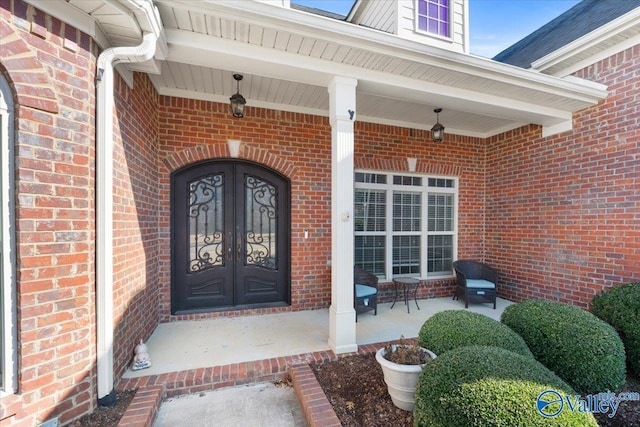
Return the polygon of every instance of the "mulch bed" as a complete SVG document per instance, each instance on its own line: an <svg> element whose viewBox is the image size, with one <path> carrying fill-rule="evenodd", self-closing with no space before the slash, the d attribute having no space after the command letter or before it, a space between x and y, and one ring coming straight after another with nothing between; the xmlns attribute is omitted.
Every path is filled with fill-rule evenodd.
<svg viewBox="0 0 640 427"><path fill-rule="evenodd" d="M373 354L365 355L349 356L336 361L318 365L311 365L312 369L335 411L343 426L413 426L413 413L399 409L393 403L388 393L384 382L383 373Z"/></svg>
<svg viewBox="0 0 640 427"><path fill-rule="evenodd" d="M395 407L388 394L382 371L375 359L375 354L365 355L348 356L337 361L311 366L318 380L334 409L343 426L392 426L396 427L413 426L413 414ZM640 401L627 401L621 403L617 413L612 419L605 414L595 414L596 418L601 427L640 427ZM640 392L640 380L635 376L628 374L627 382L621 391L629 391Z"/></svg>
<svg viewBox="0 0 640 427"><path fill-rule="evenodd" d="M134 396L135 396L136 390L132 389L132 390L123 391L116 394L116 405L109 407L98 407L93 413L84 416L78 420L70 424L69 427L116 427L124 414Z"/></svg>

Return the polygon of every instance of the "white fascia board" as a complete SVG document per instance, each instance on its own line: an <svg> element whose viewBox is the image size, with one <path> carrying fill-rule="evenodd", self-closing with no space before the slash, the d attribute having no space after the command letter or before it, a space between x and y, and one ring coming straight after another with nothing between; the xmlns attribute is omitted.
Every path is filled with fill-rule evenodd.
<svg viewBox="0 0 640 427"><path fill-rule="evenodd" d="M561 69L552 73L552 75L563 78L567 77L576 72L600 61L610 57L616 54L639 44L640 44L640 35L627 39L623 42L617 43L616 45L601 51L585 59L571 64L571 65ZM553 63L550 67L554 65Z"/></svg>
<svg viewBox="0 0 640 427"><path fill-rule="evenodd" d="M547 125L543 125L542 132L542 137L547 137L551 136L567 131L571 131L573 128L573 121L571 118L569 119L552 124Z"/></svg>
<svg viewBox="0 0 640 427"><path fill-rule="evenodd" d="M562 62L569 60L574 56L591 48L603 42L640 24L640 7L629 12L585 35L533 62L531 68L541 72ZM564 70L553 74L560 77L571 73ZM594 60L593 62L587 63L581 67L589 65L598 61ZM572 65L571 69L575 71L579 69ZM624 45L630 45L627 41ZM597 55L598 59L603 55ZM618 52L624 49L619 49Z"/></svg>
<svg viewBox="0 0 640 427"><path fill-rule="evenodd" d="M313 37L326 41L363 49L392 57L405 59L424 64L461 72L494 81L503 82L580 100L593 105L607 95L605 86L601 85L597 89L591 84L585 85L575 81L567 82L556 77L534 72L485 58L451 51L404 39L395 35L341 21L302 12L297 10L281 8L249 0L232 1L156 0L156 3L162 3L169 7L181 8L185 10L194 10L204 13L213 13L221 17L282 30L308 37Z"/></svg>
<svg viewBox="0 0 640 427"><path fill-rule="evenodd" d="M158 8L153 4L152 0L127 0L133 9L133 12L136 18L137 23L143 32L151 32L157 36L158 40L156 48L156 53L155 57L159 59L165 59L168 51L163 25Z"/></svg>
<svg viewBox="0 0 640 427"><path fill-rule="evenodd" d="M495 111L495 116L516 121L526 121L533 118L538 125L549 119L565 119L570 112L545 105L535 104L520 100L507 99L501 96L485 94L470 90L445 86L441 84L399 76L390 77L388 73L372 70L368 70L346 64L334 63L317 58L304 58L292 53L274 50L265 55L265 49L258 46L181 31L170 30L166 32L170 47L169 60L201 66L219 68L235 72L254 73L257 69L262 76L326 87L335 75L359 79L359 90L381 96L399 99L406 99L423 103L428 96L430 102L440 101L443 108L451 107L472 113L485 114L488 107Z"/></svg>
<svg viewBox="0 0 640 427"><path fill-rule="evenodd" d="M356 0L349 12L346 18L346 21L351 22L359 8L361 7L363 0Z"/></svg>

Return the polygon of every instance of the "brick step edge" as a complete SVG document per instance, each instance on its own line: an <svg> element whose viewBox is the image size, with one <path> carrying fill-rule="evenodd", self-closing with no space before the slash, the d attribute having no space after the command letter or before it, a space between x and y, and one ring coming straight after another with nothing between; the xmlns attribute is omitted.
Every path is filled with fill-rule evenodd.
<svg viewBox="0 0 640 427"><path fill-rule="evenodd" d="M165 387L162 385L156 385L154 386L143 386L138 389L120 421L117 427L151 427L158 413L160 406L165 398Z"/></svg>
<svg viewBox="0 0 640 427"><path fill-rule="evenodd" d="M329 350L249 362L245 362L228 365L196 369L122 380L118 386L117 390L136 389L136 393L117 427L152 427L163 400L176 396L216 390L216 389L263 382L272 382L284 379L290 373L296 393L304 412L311 427L321 427L342 426L310 367L310 363L321 363L337 360L357 353L336 354ZM365 344L358 347L357 354L363 355L376 352L380 347L398 341L390 341L374 344Z"/></svg>
<svg viewBox="0 0 640 427"><path fill-rule="evenodd" d="M294 388L308 422L311 427L339 427L342 425L315 376L310 365L301 365L293 366L290 371Z"/></svg>

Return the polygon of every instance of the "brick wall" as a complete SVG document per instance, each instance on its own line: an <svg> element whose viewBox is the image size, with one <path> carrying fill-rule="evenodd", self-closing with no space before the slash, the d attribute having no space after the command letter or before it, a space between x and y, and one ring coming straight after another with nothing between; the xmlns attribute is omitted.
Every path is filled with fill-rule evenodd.
<svg viewBox="0 0 640 427"><path fill-rule="evenodd" d="M160 97L159 129L160 183L160 308L162 321L205 318L293 310L327 308L331 301L330 271L331 243L330 234L331 129L327 118L315 116L247 107L244 119L233 119L226 104L166 97ZM205 159L229 157L227 143L230 139L242 140L239 158L252 160L274 168L291 179L292 215L291 263L292 283L292 307L170 316L170 210L169 201L170 185L169 174L182 166ZM355 122L355 167L395 171L408 171L407 157L418 157L417 172L460 177L460 222L459 255L467 257L482 257L484 224L484 147L481 139L448 135L442 143L433 143L429 132L367 123ZM452 295L452 280L438 280L421 289L422 297ZM388 299L390 295L390 284L382 284L383 295ZM303 239L305 229L309 230L309 239Z"/></svg>
<svg viewBox="0 0 640 427"><path fill-rule="evenodd" d="M129 88L117 74L115 83L114 154L114 306L114 369L116 379L121 376L132 361L134 347L141 340L146 341L159 321L158 298L158 192L157 106L158 95L146 75L135 73L133 89Z"/></svg>
<svg viewBox="0 0 640 427"><path fill-rule="evenodd" d="M0 69L15 92L16 195L18 338L18 394L1 398L0 423L4 426L31 426L58 415L63 423L95 408L95 379L94 243L95 237L94 204L94 76L96 48L87 36L17 0L1 0L0 5Z"/></svg>
<svg viewBox="0 0 640 427"><path fill-rule="evenodd" d="M327 264L331 254L330 237L330 129L327 118L247 107L244 119L235 119L229 114L229 105L216 103L167 97L160 97L159 127L160 185L160 253L161 311L163 320L168 320L170 312L170 197L170 173L183 166L204 159L230 157L227 141L231 139L242 140L239 158L255 161L276 170L289 178L291 185L291 292L292 308L272 308L204 314L174 316L174 320L190 319L222 315L229 316L327 307L330 302L330 268ZM304 239L304 229L309 229L309 239Z"/></svg>
<svg viewBox="0 0 640 427"><path fill-rule="evenodd" d="M574 130L543 139L537 126L529 126L489 139L487 150L487 226L486 257L499 268L505 286L502 295L514 300L544 298L567 302L586 308L595 294L608 287L638 280L640 276L640 202L640 147L638 90L640 79L640 47L636 46L578 72L577 76L608 85L610 96L597 105L574 114Z"/></svg>
<svg viewBox="0 0 640 427"><path fill-rule="evenodd" d="M95 99L94 74L97 49L87 36L23 3L3 1L0 5L0 68L16 92L16 154L17 225L18 241L17 256L20 378L17 395L3 398L0 416L3 425L32 425L55 416L64 424L94 409L96 405L95 332L95 214L94 210L95 162ZM116 378L120 377L131 361L135 342L148 338L158 322L157 169L157 94L146 76L135 75L133 91L116 75L116 103L114 125L114 369Z"/></svg>

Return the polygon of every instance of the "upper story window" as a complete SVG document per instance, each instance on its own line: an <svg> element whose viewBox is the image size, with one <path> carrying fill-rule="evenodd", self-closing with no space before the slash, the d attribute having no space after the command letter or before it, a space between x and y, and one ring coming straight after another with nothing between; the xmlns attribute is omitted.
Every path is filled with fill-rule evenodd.
<svg viewBox="0 0 640 427"><path fill-rule="evenodd" d="M453 274L451 264L455 256L457 244L457 178L401 174L373 171L356 171L354 202L355 265L391 281L392 277L409 276L425 278L449 277Z"/></svg>
<svg viewBox="0 0 640 427"><path fill-rule="evenodd" d="M417 28L428 33L448 38L451 37L450 30L450 0L417 0Z"/></svg>

